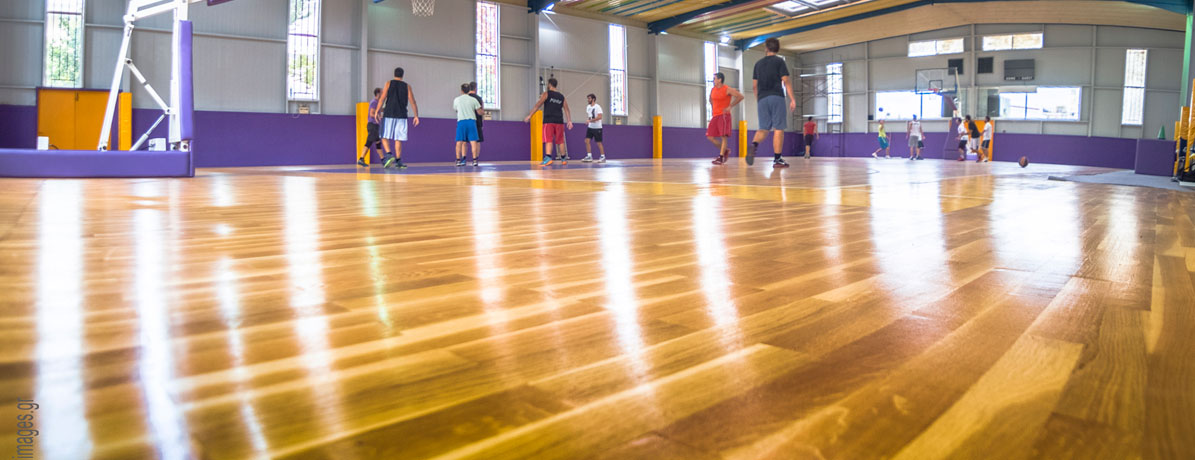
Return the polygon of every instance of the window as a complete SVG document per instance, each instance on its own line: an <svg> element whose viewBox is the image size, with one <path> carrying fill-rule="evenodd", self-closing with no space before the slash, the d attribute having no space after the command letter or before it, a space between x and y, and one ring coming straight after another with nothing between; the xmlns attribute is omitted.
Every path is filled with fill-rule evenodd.
<svg viewBox="0 0 1195 460"><path fill-rule="evenodd" d="M996 51L1016 49L1040 49L1043 45L1044 35L1040 32L1035 33L1013 34L1005 35L987 36L983 37L982 47L984 51Z"/></svg>
<svg viewBox="0 0 1195 460"><path fill-rule="evenodd" d="M1123 103L1122 108L1122 124L1131 125L1141 125L1143 121L1143 111L1145 91L1147 56L1147 49L1127 49L1126 56Z"/></svg>
<svg viewBox="0 0 1195 460"><path fill-rule="evenodd" d="M843 67L843 63L834 63L826 65L827 79L828 109L828 123L842 123L843 119L843 77L842 73Z"/></svg>
<svg viewBox="0 0 1195 460"><path fill-rule="evenodd" d="M706 87L706 109L707 119L713 116L711 107L708 96L711 92L714 85L714 74L718 72L716 45L711 42L704 42L704 71Z"/></svg>
<svg viewBox="0 0 1195 460"><path fill-rule="evenodd" d="M321 0L290 0L288 23L287 62L287 91L289 100L304 101L316 101L319 97L319 68Z"/></svg>
<svg viewBox="0 0 1195 460"><path fill-rule="evenodd" d="M47 0L46 5L44 64L43 85L49 87L82 87L84 0Z"/></svg>
<svg viewBox="0 0 1195 460"><path fill-rule="evenodd" d="M910 42L908 46L908 57L917 57L960 53L964 52L963 38L954 38L956 39L935 40Z"/></svg>
<svg viewBox="0 0 1195 460"><path fill-rule="evenodd" d="M1006 119L1045 120L1059 120L1078 121L1080 117L1081 89L1077 87L1038 87L1036 92L999 92L1000 112L1000 117Z"/></svg>
<svg viewBox="0 0 1195 460"><path fill-rule="evenodd" d="M610 110L612 116L628 116L628 95L626 40L625 29L622 25L610 24L608 29L609 37L610 95Z"/></svg>
<svg viewBox="0 0 1195 460"><path fill-rule="evenodd" d="M953 115L944 105L943 97L939 94L927 93L920 93L913 91L890 91L876 93L876 107L875 120L905 120L910 119L915 115L921 119L945 118Z"/></svg>
<svg viewBox="0 0 1195 460"><path fill-rule="evenodd" d="M482 99L486 109L498 109L500 105L500 53L499 8L497 4L486 2L476 2L476 28L475 47L476 79L478 86L478 94Z"/></svg>

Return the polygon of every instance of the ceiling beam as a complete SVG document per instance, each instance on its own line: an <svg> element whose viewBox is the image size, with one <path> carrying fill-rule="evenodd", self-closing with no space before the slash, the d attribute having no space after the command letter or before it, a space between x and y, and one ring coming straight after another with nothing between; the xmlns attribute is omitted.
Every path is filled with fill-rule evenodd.
<svg viewBox="0 0 1195 460"><path fill-rule="evenodd" d="M671 17L662 19L648 23L648 27L649 33L658 34L700 16L730 8L747 3L759 1L760 0L732 0L709 6L684 13Z"/></svg>
<svg viewBox="0 0 1195 460"><path fill-rule="evenodd" d="M761 44L769 38L775 38L818 29L829 26L841 24L897 12L928 5L951 3L975 3L993 1L1007 1L1005 0L919 0L911 2L817 23L787 29L735 41L736 48L740 50L750 49ZM1189 14L1192 10L1191 0L1123 0L1129 3L1140 4L1155 7L1182 14Z"/></svg>

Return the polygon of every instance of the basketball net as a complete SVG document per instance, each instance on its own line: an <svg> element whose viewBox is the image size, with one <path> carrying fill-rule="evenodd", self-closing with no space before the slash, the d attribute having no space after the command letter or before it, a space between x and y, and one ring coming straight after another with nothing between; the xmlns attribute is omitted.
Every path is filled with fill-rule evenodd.
<svg viewBox="0 0 1195 460"><path fill-rule="evenodd" d="M434 12L435 0L411 0L413 15L423 17L428 17L432 16Z"/></svg>

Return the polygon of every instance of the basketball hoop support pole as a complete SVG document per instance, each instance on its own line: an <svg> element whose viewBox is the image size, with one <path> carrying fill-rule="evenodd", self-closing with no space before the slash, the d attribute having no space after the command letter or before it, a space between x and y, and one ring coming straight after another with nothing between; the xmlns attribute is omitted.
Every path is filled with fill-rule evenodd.
<svg viewBox="0 0 1195 460"><path fill-rule="evenodd" d="M173 150L189 151L192 136L191 35L191 24L188 19L189 3L201 0L131 0L124 16L124 29L119 53L117 57L97 150L108 150L117 101L124 71L127 67L163 111L163 116L169 119L169 144ZM147 81L128 56L135 21L164 13L173 13L171 52L171 71L169 103L163 100ZM154 127L140 137L146 140ZM134 150L141 146L139 141Z"/></svg>

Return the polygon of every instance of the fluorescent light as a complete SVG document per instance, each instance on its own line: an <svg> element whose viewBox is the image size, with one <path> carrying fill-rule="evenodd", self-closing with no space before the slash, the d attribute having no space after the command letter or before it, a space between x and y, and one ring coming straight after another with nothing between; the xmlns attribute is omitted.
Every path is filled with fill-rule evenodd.
<svg viewBox="0 0 1195 460"><path fill-rule="evenodd" d="M724 45L730 43L731 39L732 38L728 35L722 35L720 38L720 43Z"/></svg>
<svg viewBox="0 0 1195 460"><path fill-rule="evenodd" d="M808 10L810 6L790 0L773 4L768 8L778 10L783 13L791 14L799 12L804 10Z"/></svg>

